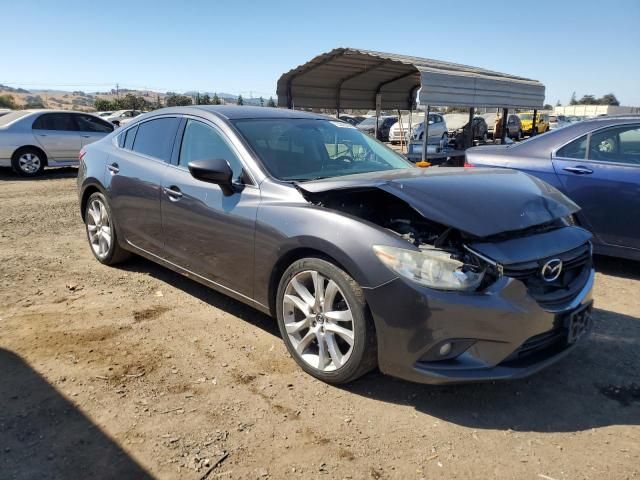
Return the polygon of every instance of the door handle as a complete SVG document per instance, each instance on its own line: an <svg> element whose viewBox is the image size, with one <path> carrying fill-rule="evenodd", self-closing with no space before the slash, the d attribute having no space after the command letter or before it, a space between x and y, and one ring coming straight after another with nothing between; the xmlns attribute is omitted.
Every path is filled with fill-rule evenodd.
<svg viewBox="0 0 640 480"><path fill-rule="evenodd" d="M562 170L564 170L568 172L577 174L581 175L588 174L592 174L593 170L590 169L582 166L578 166L574 167L567 167Z"/></svg>
<svg viewBox="0 0 640 480"><path fill-rule="evenodd" d="M86 138L90 138L90 135L81 135L81 137Z"/></svg>
<svg viewBox="0 0 640 480"><path fill-rule="evenodd" d="M181 199L183 195L179 188L175 186L170 186L172 187L163 187L163 190L165 194L167 194L172 201L177 201Z"/></svg>
<svg viewBox="0 0 640 480"><path fill-rule="evenodd" d="M119 171L119 167L117 163L113 163L109 165L107 167L112 174L114 175L118 173Z"/></svg>
<svg viewBox="0 0 640 480"><path fill-rule="evenodd" d="M38 136L42 137L46 137L48 135L46 134L39 134Z"/></svg>

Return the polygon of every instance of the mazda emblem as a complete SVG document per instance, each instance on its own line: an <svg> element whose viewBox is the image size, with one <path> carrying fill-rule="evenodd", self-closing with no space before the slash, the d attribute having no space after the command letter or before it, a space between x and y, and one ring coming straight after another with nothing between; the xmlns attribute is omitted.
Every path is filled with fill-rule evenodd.
<svg viewBox="0 0 640 480"><path fill-rule="evenodd" d="M551 282L557 279L560 275L562 271L563 264L562 260L558 259L552 259L545 263L541 269L540 273L543 280L547 282Z"/></svg>

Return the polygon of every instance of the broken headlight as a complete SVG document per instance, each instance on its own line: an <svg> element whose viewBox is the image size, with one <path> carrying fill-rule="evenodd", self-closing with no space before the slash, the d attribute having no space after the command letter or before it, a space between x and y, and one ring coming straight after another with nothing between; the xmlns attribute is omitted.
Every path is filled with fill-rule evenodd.
<svg viewBox="0 0 640 480"><path fill-rule="evenodd" d="M378 258L388 267L398 274L421 285L436 289L445 290L473 291L481 284L485 271L478 266L465 263L455 258L454 254L443 250L427 248L419 251L386 246L375 245L373 249Z"/></svg>

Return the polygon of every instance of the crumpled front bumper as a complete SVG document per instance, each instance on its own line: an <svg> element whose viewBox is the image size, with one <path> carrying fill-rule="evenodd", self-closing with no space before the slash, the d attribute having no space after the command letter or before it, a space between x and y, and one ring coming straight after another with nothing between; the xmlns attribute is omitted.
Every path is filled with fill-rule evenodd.
<svg viewBox="0 0 640 480"><path fill-rule="evenodd" d="M566 305L556 311L545 310L528 294L526 286L518 280L503 277L483 293L460 293L431 290L400 278L364 292L376 325L378 344L379 367L383 373L415 382L435 384L458 383L522 378L542 370L567 354L578 343L568 344L564 331L567 315L591 302L594 274L592 269L583 289ZM454 359L433 360L435 351L443 344L450 341L469 346ZM546 337L552 333L556 335L554 342L517 359L519 350L527 340Z"/></svg>

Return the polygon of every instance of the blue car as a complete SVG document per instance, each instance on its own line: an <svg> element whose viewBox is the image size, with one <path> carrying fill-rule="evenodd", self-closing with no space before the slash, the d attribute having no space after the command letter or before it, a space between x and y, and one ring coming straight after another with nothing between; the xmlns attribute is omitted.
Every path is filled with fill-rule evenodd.
<svg viewBox="0 0 640 480"><path fill-rule="evenodd" d="M595 253L640 260L640 116L602 117L570 125L513 145L478 147L467 150L465 167L496 167L520 170L537 177L556 187L581 207L581 211L576 214L575 221L592 232Z"/></svg>

